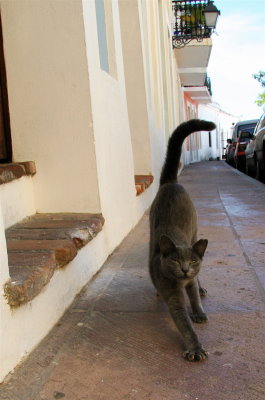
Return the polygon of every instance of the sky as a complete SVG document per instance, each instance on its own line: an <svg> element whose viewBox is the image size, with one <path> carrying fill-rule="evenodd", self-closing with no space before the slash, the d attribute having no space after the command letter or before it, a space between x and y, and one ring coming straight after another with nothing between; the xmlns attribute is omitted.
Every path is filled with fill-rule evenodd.
<svg viewBox="0 0 265 400"><path fill-rule="evenodd" d="M223 110L238 117L242 120L259 118L263 112L262 107L258 107L255 103L259 93L264 92L259 82L251 76L261 70L265 71L265 0L215 0L214 4L221 12L217 23L216 32L212 36L213 45L208 68L208 74L211 79L213 95L212 99L220 105Z"/></svg>

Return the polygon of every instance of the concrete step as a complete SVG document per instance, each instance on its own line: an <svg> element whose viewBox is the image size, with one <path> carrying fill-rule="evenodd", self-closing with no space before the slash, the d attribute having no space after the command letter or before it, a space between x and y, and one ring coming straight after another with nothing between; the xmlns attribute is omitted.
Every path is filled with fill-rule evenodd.
<svg viewBox="0 0 265 400"><path fill-rule="evenodd" d="M144 192L153 182L154 178L152 175L135 175L135 182L136 194L137 196Z"/></svg>
<svg viewBox="0 0 265 400"><path fill-rule="evenodd" d="M0 184L5 184L19 178L23 176L31 176L35 174L36 173L36 169L35 164L33 161L29 161L25 162L17 163L1 164L0 167Z"/></svg>
<svg viewBox="0 0 265 400"><path fill-rule="evenodd" d="M62 268L75 258L78 251L95 237L102 229L104 223L104 219L101 214L75 213L59 213L55 214L36 214L18 223L6 230L6 234L10 276L10 281L5 284L4 290L7 301L10 306L16 307L33 299L50 280L56 268Z"/></svg>

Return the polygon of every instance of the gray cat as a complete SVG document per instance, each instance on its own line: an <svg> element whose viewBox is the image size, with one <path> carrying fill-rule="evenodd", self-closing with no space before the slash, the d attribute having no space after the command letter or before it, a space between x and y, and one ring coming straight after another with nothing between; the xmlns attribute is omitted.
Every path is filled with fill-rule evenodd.
<svg viewBox="0 0 265 400"><path fill-rule="evenodd" d="M177 174L180 160L182 144L187 136L196 131L210 131L216 128L215 123L194 119L179 125L169 139L166 157L160 179L160 187L151 207L150 214L150 243L149 266L151 278L159 294L167 304L171 315L178 329L183 337L186 349L182 356L190 361L200 361L208 358L208 353L203 349L193 328L191 320L198 323L203 323L208 320L201 303L200 295L206 295L206 290L201 287L198 280L198 275L204 254L208 243L207 239L201 239L197 241L197 218L194 206L187 192L177 181ZM187 311L185 298L187 293L192 310L191 319Z"/></svg>

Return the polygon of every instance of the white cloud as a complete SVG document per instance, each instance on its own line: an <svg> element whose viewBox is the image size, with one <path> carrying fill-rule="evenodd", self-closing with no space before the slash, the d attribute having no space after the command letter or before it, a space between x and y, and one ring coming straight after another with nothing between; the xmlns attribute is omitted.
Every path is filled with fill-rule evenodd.
<svg viewBox="0 0 265 400"><path fill-rule="evenodd" d="M252 74L265 69L264 55L265 53L264 24L259 15L246 16L238 14L234 14L225 17L221 17L217 27L218 36L213 35L213 46L208 71L210 77L212 81L213 95L213 99L219 103L227 111L236 115L242 115L243 119L259 118L262 112L261 108L256 106L254 102L262 91L261 85L252 78Z"/></svg>

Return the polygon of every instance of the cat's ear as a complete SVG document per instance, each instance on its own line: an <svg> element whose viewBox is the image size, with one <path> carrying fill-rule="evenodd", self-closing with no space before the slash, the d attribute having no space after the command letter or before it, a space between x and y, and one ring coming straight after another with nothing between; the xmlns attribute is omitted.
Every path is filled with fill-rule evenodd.
<svg viewBox="0 0 265 400"><path fill-rule="evenodd" d="M167 236L166 235L162 235L160 238L159 244L160 250L163 255L167 255L176 250L176 248L174 244L171 239Z"/></svg>
<svg viewBox="0 0 265 400"><path fill-rule="evenodd" d="M192 246L192 250L202 259L204 255L205 251L207 247L208 241L207 239L200 239Z"/></svg>

